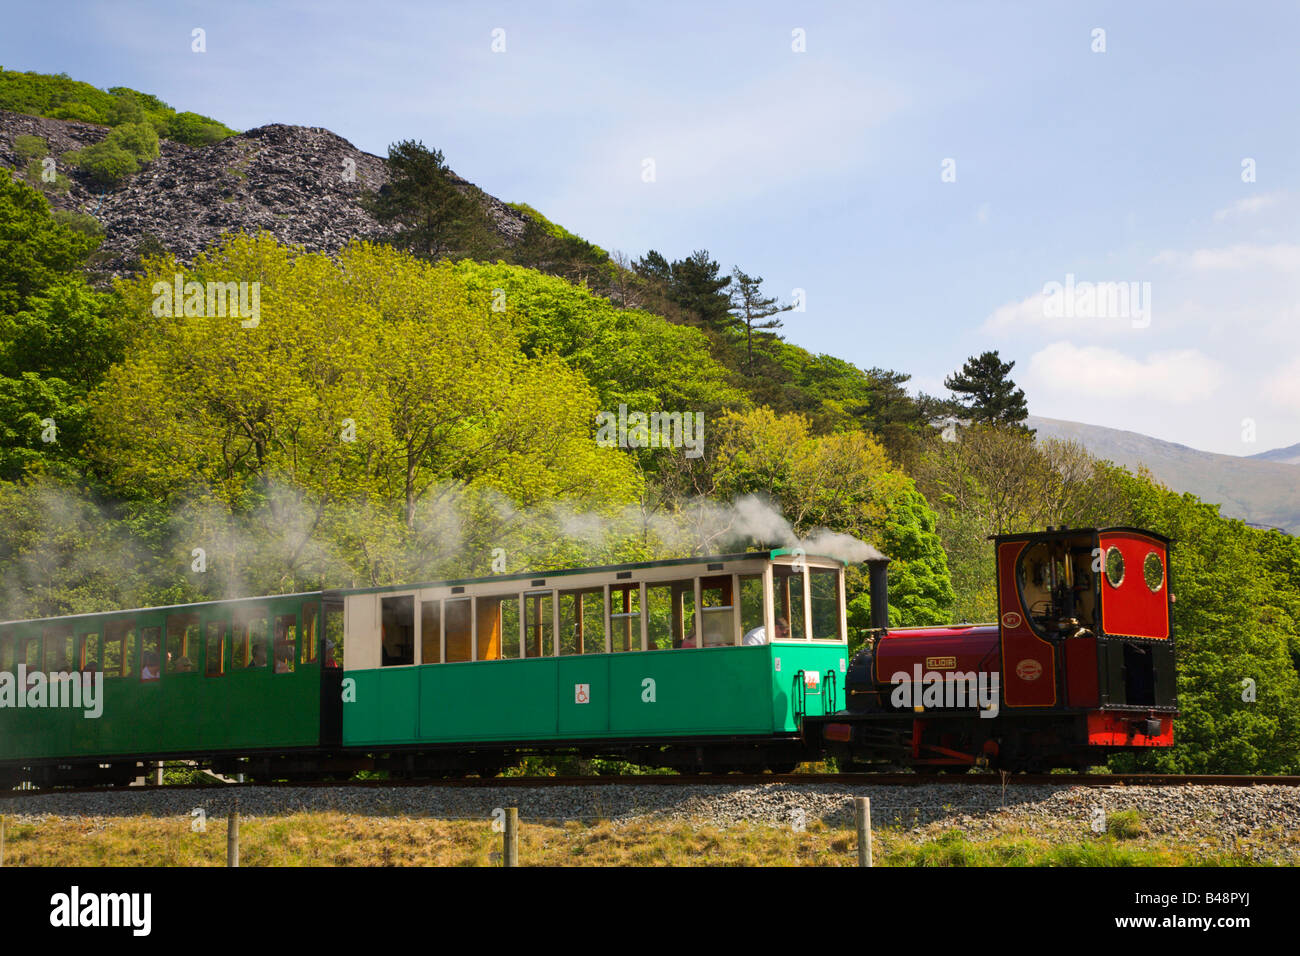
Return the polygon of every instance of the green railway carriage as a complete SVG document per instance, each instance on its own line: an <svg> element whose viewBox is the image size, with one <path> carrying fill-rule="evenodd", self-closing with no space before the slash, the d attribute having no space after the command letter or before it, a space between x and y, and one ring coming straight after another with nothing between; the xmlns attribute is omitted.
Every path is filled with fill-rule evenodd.
<svg viewBox="0 0 1300 956"><path fill-rule="evenodd" d="M24 778L41 784L66 780L124 782L136 777L138 760L211 757L231 753L317 751L322 741L322 671L318 639L322 617L321 594L310 593L92 614L0 624L0 781Z"/></svg>
<svg viewBox="0 0 1300 956"><path fill-rule="evenodd" d="M410 750L476 744L484 768L500 762L494 751L575 744L585 751L641 757L661 764L718 768L793 764L801 753L799 715L834 712L847 663L842 563L837 560L774 551L449 582L426 586L349 592L342 597L346 611L344 745L350 749L392 747Z"/></svg>
<svg viewBox="0 0 1300 956"><path fill-rule="evenodd" d="M556 751L615 756L686 769L781 769L811 755L800 737L800 718L839 709L847 659L843 562L779 549L728 555L372 589L346 589L0 624L0 782L126 782L154 759L193 759L218 771L266 776L312 775L377 767L400 773L494 772L523 753Z"/></svg>

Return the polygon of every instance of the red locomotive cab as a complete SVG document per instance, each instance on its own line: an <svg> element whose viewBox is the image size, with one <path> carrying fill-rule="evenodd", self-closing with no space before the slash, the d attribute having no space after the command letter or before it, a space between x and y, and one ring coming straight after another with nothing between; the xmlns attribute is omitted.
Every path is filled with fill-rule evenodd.
<svg viewBox="0 0 1300 956"><path fill-rule="evenodd" d="M888 626L887 558L869 560L873 627L849 664L845 678L847 709L804 720L803 733L853 766L900 762L923 772L974 765L1016 770L1096 766L1115 750L1171 746L1177 710L1169 569L1170 540L1136 528L1052 529L994 537L999 618L993 624L908 627Z"/></svg>
<svg viewBox="0 0 1300 956"><path fill-rule="evenodd" d="M1129 528L1057 530L997 538L1000 625L1002 634L1004 698L1007 708L1043 708L1122 712L1107 722L1107 733L1113 736L1113 726L1140 726L1144 737L1166 737L1172 723L1162 715L1176 713L1168 563L1170 541L1158 534Z"/></svg>

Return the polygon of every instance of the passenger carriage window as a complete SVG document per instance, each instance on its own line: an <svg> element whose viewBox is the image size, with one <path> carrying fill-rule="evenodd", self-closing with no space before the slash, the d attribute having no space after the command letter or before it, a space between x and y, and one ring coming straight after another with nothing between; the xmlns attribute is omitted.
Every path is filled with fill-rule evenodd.
<svg viewBox="0 0 1300 956"><path fill-rule="evenodd" d="M155 626L143 628L141 632L141 656L140 677L142 681L153 681L158 680L161 674L160 658L162 638L162 627Z"/></svg>
<svg viewBox="0 0 1300 956"><path fill-rule="evenodd" d="M128 677L135 673L136 653L136 635L134 618L108 622L105 626L104 635L104 671L106 678Z"/></svg>
<svg viewBox="0 0 1300 956"><path fill-rule="evenodd" d="M523 597L525 613L524 657L533 658L552 656L554 652L553 635L553 595L551 591L527 593Z"/></svg>
<svg viewBox="0 0 1300 956"><path fill-rule="evenodd" d="M232 622L231 635L232 656L231 665L233 671L260 669L268 666L269 658L268 622L263 609L252 609L236 613Z"/></svg>
<svg viewBox="0 0 1300 956"><path fill-rule="evenodd" d="M302 613L303 622L302 629L301 661L305 664L315 664L318 658L318 605L314 603L303 604Z"/></svg>
<svg viewBox="0 0 1300 956"><path fill-rule="evenodd" d="M421 660L423 664L441 663L440 606L441 602L436 600L421 602ZM327 609L327 641L330 636L328 632L329 624L329 613ZM516 636L516 646L518 641Z"/></svg>
<svg viewBox="0 0 1300 956"><path fill-rule="evenodd" d="M47 674L68 673L73 671L74 644L71 627L47 628L44 634L45 660L44 670Z"/></svg>
<svg viewBox="0 0 1300 956"><path fill-rule="evenodd" d="M457 598L444 601L446 651L445 662L466 662L471 660L471 598Z"/></svg>
<svg viewBox="0 0 1300 956"><path fill-rule="evenodd" d="M698 641L695 635L694 592L694 580L648 585L646 608L648 632L648 649L666 649L697 646Z"/></svg>
<svg viewBox="0 0 1300 956"><path fill-rule="evenodd" d="M641 625L640 584L621 583L610 588L610 644L612 652L641 651Z"/></svg>
<svg viewBox="0 0 1300 956"><path fill-rule="evenodd" d="M0 635L0 672L7 673L14 673L15 669L14 654L14 640L12 634L7 633Z"/></svg>
<svg viewBox="0 0 1300 956"><path fill-rule="evenodd" d="M100 665L100 640L98 632L83 632L78 639L78 659L79 667L83 672L92 673L98 670Z"/></svg>
<svg viewBox="0 0 1300 956"><path fill-rule="evenodd" d="M165 634L166 648L164 664L167 673L192 673L196 671L199 654L200 631L198 613L169 614L165 623Z"/></svg>
<svg viewBox="0 0 1300 956"><path fill-rule="evenodd" d="M325 608L324 636L325 640L323 660L323 666L327 668L341 668L343 660L344 636L344 609L342 604L327 604ZM435 623L434 636L434 642L438 641L438 634Z"/></svg>
<svg viewBox="0 0 1300 956"><path fill-rule="evenodd" d="M477 660L516 659L520 656L520 603L517 595L477 597L478 611L477 633L478 637Z"/></svg>
<svg viewBox="0 0 1300 956"><path fill-rule="evenodd" d="M292 613L277 616L275 620L274 645L274 674L292 673L295 667L297 636L297 615Z"/></svg>
<svg viewBox="0 0 1300 956"><path fill-rule="evenodd" d="M25 638L21 645L23 649L20 659L20 663L24 664L28 673L39 672L41 668L41 639L37 636Z"/></svg>
<svg viewBox="0 0 1300 956"><path fill-rule="evenodd" d="M477 648L476 659L481 661L501 659L502 654L502 605L511 603L509 598L493 597L476 597L478 618L477 623ZM518 644L518 622L516 618L515 623L515 643Z"/></svg>
<svg viewBox="0 0 1300 956"><path fill-rule="evenodd" d="M410 595L383 598L381 604L381 626L382 630L381 655L381 666L396 666L414 664L414 597Z"/></svg>
<svg viewBox="0 0 1300 956"><path fill-rule="evenodd" d="M564 656L605 652L604 589L600 588L560 591L560 654ZM639 649L639 624L635 643ZM620 633L616 622L614 628L615 634Z"/></svg>
<svg viewBox="0 0 1300 956"><path fill-rule="evenodd" d="M704 647L734 645L735 641L735 610L732 591L732 577L728 575L716 575L701 578L701 617L703 625Z"/></svg>
<svg viewBox="0 0 1300 956"><path fill-rule="evenodd" d="M804 608L804 574L800 571L796 571L790 566L777 565L773 567L776 606L775 616L788 622L789 639L800 640L806 639Z"/></svg>
<svg viewBox="0 0 1300 956"><path fill-rule="evenodd" d="M755 645L768 642L764 617L764 591L762 575L741 575L739 579L742 644Z"/></svg>
<svg viewBox="0 0 1300 956"><path fill-rule="evenodd" d="M521 608L520 598L515 595L502 599L500 611L502 639L502 656L507 659L517 659L521 656L522 650L520 638Z"/></svg>
<svg viewBox="0 0 1300 956"><path fill-rule="evenodd" d="M840 640L840 631L841 611L839 597L839 571L833 569L811 568L809 581L812 617L812 638L819 640Z"/></svg>
<svg viewBox="0 0 1300 956"><path fill-rule="evenodd" d="M224 675L224 652L229 623L225 620L214 620L207 622L205 632L205 657L204 674L209 677L219 677Z"/></svg>
<svg viewBox="0 0 1300 956"><path fill-rule="evenodd" d="M122 641L121 636L114 636L112 630L106 627L103 642L103 661L102 668L106 679L121 677Z"/></svg>
<svg viewBox="0 0 1300 956"><path fill-rule="evenodd" d="M251 655L248 638L248 623L246 615L235 612L232 617L229 638L231 650L231 671L236 672L247 668Z"/></svg>

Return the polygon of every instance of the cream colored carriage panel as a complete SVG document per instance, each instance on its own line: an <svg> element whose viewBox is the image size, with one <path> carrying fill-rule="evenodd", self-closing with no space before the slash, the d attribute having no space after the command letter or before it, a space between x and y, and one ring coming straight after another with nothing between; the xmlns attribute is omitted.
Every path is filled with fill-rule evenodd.
<svg viewBox="0 0 1300 956"><path fill-rule="evenodd" d="M379 668L381 662L380 643L380 594L358 594L345 597L344 670Z"/></svg>

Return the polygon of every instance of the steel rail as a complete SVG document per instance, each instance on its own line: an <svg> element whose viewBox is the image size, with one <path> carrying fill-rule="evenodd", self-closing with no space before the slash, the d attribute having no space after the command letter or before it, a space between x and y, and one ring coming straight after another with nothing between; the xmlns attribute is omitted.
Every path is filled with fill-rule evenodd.
<svg viewBox="0 0 1300 956"><path fill-rule="evenodd" d="M794 774L751 774L729 773L689 775L636 775L557 777L539 776L433 779L302 780L249 783L174 784L161 786L94 787L0 791L0 800L19 800L29 796L83 793L146 793L164 790L185 790L218 792L256 787L289 788L346 788L379 789L393 787L503 788L634 786L748 786L759 785L868 787L889 786L1021 786L1098 787L1211 786L1300 786L1300 776L1232 775L1173 775L1138 773L1114 774L1051 774L949 773L940 775L911 773Z"/></svg>

